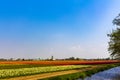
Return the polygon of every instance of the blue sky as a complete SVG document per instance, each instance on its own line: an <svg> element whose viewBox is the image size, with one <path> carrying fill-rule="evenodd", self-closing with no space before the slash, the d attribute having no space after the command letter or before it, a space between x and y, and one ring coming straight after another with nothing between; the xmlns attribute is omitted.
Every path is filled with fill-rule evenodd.
<svg viewBox="0 0 120 80"><path fill-rule="evenodd" d="M114 27L112 24L112 20L118 15L120 8L120 1L118 0L66 0L4 0L0 1L0 54L1 58L40 58L47 58L53 55L56 58L64 58L74 56L74 57L87 58L104 58L109 57L109 54L107 50L108 46L107 44L109 40L108 36L107 38L107 33L111 33L110 32Z"/></svg>

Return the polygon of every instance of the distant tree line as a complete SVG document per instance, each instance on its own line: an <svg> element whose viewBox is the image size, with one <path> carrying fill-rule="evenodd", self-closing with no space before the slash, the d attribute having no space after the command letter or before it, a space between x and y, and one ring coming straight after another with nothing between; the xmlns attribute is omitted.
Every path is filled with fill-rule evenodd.
<svg viewBox="0 0 120 80"><path fill-rule="evenodd" d="M32 59L18 58L16 59L12 58L8 59L0 58L0 61L53 61L57 60L61 61L70 60L81 60L79 61L84 60L110 60L110 58L103 58L91 59L87 59L75 57L71 57L62 59L54 59L54 57L52 55L51 58L43 59L40 58Z"/></svg>
<svg viewBox="0 0 120 80"><path fill-rule="evenodd" d="M19 59L9 58L11 59L0 58L0 61L32 61L36 59L30 59L18 58Z"/></svg>

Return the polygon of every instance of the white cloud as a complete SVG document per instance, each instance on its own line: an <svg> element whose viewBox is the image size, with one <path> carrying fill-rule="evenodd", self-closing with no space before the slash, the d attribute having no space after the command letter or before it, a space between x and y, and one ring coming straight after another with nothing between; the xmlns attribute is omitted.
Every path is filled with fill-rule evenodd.
<svg viewBox="0 0 120 80"><path fill-rule="evenodd" d="M79 45L74 45L69 48L71 50L69 51L76 52L82 52L83 50L83 48Z"/></svg>

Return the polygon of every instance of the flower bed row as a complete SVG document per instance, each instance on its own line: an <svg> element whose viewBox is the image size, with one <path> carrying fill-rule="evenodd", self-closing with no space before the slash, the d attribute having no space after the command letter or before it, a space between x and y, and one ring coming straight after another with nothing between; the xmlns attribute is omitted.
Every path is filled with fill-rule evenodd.
<svg viewBox="0 0 120 80"><path fill-rule="evenodd" d="M70 65L68 66L55 66L43 67L39 67L27 68L13 69L4 69L0 70L0 79L14 77L19 76L23 76L35 74L45 73L59 71L69 70L74 69L76 69L88 67L90 66L80 65Z"/></svg>

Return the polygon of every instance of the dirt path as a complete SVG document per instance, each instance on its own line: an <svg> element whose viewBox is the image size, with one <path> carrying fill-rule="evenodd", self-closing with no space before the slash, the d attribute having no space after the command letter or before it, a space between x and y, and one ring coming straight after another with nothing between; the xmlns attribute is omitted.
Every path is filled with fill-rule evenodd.
<svg viewBox="0 0 120 80"><path fill-rule="evenodd" d="M79 70L75 70L63 71L56 72L48 73L39 74L35 75L27 76L18 77L7 79L1 79L4 80L35 80L47 78L56 76L68 74L80 72L88 70L95 68L96 67L91 67L93 68L87 68Z"/></svg>

